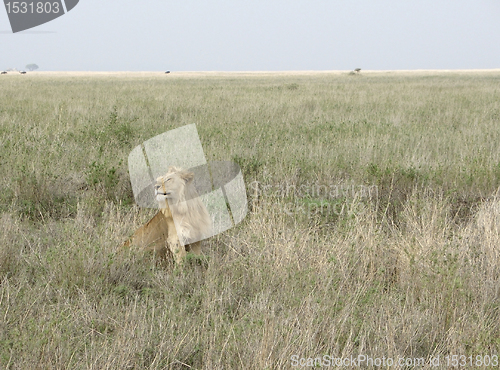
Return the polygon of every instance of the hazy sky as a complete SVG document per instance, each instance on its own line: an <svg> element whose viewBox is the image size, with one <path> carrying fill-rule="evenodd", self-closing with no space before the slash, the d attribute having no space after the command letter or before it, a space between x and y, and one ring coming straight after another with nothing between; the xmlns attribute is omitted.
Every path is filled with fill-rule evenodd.
<svg viewBox="0 0 500 370"><path fill-rule="evenodd" d="M162 0L81 0L75 8L63 16L45 24L20 33L12 33L5 8L0 6L0 69L14 68L23 69L30 63L39 64L40 70L129 71L213 71L346 70L356 68L382 70L407 69L473 69L500 68L500 1L495 0L279 0L230 1L226 0L184 0L175 2Z"/></svg>

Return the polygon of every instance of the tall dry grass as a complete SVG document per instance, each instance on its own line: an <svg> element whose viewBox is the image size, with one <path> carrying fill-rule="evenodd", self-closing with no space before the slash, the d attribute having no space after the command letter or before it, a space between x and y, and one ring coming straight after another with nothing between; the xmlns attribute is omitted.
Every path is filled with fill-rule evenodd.
<svg viewBox="0 0 500 370"><path fill-rule="evenodd" d="M344 358L361 354L375 358L425 358L440 356L442 367L447 367L445 355L495 356L499 348L499 197L500 155L498 147L500 110L497 74L415 75L228 76L135 78L12 76L0 79L1 226L0 245L0 366L9 369L41 368L154 369L291 368L293 355L306 358L327 355ZM138 252L116 253L116 247L152 214L134 207L125 161L132 148L156 134L195 121L208 159L237 161L244 172L251 212L239 226L208 241L203 258L190 258L182 270L163 265ZM378 190L370 196L360 191L345 191L353 188Z"/></svg>

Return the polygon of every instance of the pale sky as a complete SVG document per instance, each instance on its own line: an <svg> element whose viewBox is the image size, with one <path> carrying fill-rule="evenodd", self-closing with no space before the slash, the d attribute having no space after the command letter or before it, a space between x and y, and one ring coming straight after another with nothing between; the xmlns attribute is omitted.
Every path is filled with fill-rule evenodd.
<svg viewBox="0 0 500 370"><path fill-rule="evenodd" d="M0 6L0 70L10 68L24 69L27 64L36 63L42 71L273 71L299 70L351 70L357 67L370 70L431 69L483 69L500 68L500 0L490 0L257 0L250 1L226 0L184 0L175 2L162 0L81 0L75 8L63 16L43 25L16 34L12 33L5 8Z"/></svg>

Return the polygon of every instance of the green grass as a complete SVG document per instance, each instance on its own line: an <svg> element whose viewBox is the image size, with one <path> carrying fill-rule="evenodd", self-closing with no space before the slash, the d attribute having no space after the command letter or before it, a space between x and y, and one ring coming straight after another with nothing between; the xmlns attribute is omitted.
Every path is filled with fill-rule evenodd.
<svg viewBox="0 0 500 370"><path fill-rule="evenodd" d="M10 369L164 369L262 369L291 368L291 355L308 358L321 356L420 357L455 355L499 355L500 203L496 195L500 184L500 73L400 74L363 74L354 77L346 74L223 76L93 77L3 76L0 80L0 300L0 367ZM116 254L117 247L154 212L135 208L127 168L127 157L132 148L155 135L195 122L208 160L233 160L241 166L247 186L250 213L240 225L207 241L204 258L189 256L183 269L166 266L137 251ZM351 189L377 189L372 195Z"/></svg>

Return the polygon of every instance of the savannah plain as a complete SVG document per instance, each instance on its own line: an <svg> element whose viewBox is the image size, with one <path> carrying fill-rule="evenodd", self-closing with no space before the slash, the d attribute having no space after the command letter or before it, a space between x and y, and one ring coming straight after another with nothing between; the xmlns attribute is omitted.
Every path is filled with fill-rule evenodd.
<svg viewBox="0 0 500 370"><path fill-rule="evenodd" d="M293 369L291 358L353 357L426 359L440 356L440 368L448 368L445 356L462 355L478 369L477 355L484 361L500 354L500 71L375 73L362 71L357 76L346 73L205 73L135 73L110 74L32 73L0 77L0 369ZM116 252L121 243L155 213L135 206L127 169L127 158L131 149L157 134L195 122L207 160L232 160L240 165L246 182L249 214L238 226L206 241L202 257L189 256L182 269L136 250ZM393 369L413 367L394 363Z"/></svg>

